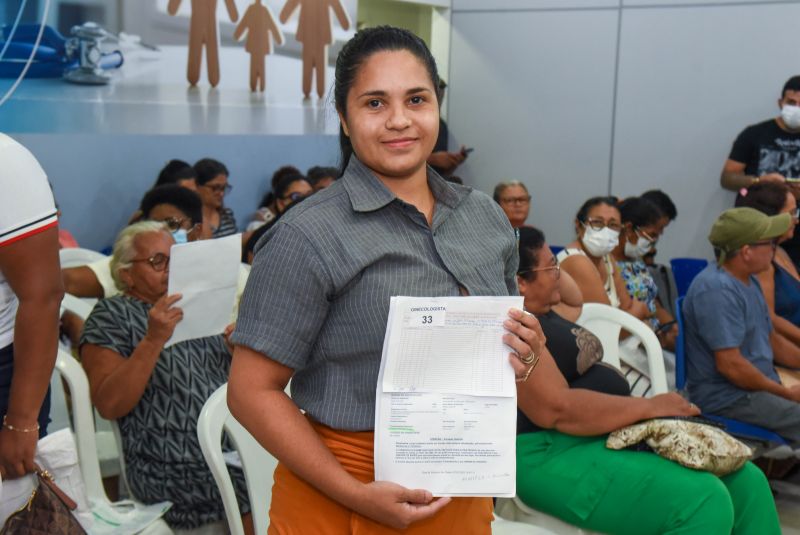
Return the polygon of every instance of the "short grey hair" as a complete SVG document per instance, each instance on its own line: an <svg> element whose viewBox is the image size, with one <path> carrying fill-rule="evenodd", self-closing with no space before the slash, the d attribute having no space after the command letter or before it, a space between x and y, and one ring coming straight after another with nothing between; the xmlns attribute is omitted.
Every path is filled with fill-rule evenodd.
<svg viewBox="0 0 800 535"><path fill-rule="evenodd" d="M494 202L500 203L500 196L504 190L510 187L517 186L522 187L526 193L529 193L526 186L521 182L516 180L507 181L498 183L495 187L493 195Z"/></svg>
<svg viewBox="0 0 800 535"><path fill-rule="evenodd" d="M129 269L132 265L132 261L136 253L135 246L135 241L137 237L143 234L159 232L169 232L168 228L164 223L155 221L142 221L124 228L117 236L113 247L113 251L110 263L110 269L112 277L116 286L121 292L129 289L120 276L120 271L124 269Z"/></svg>

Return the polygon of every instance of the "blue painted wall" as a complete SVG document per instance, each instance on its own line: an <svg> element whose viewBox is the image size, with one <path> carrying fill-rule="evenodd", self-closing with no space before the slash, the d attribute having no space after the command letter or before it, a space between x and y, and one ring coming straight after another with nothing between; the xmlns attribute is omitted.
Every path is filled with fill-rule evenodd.
<svg viewBox="0 0 800 535"><path fill-rule="evenodd" d="M230 181L234 186L225 203L233 209L240 227L246 226L264 193L269 190L269 180L274 170L283 165L295 165L304 172L313 165L337 165L339 156L336 136L174 135L21 134L11 134L38 158L49 177L62 213L61 226L71 231L81 246L98 250L111 244L116 234L136 209L144 192L150 188L162 166L170 159L177 158L192 162L204 157L211 157L222 161L230 170Z"/></svg>

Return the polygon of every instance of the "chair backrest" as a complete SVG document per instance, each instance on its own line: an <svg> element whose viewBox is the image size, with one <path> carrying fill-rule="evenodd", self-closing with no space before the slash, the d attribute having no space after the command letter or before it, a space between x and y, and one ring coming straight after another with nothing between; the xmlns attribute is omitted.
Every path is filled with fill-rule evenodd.
<svg viewBox="0 0 800 535"><path fill-rule="evenodd" d="M269 522L268 514L274 470L278 461L257 442L253 436L231 415L227 405L227 384L224 384L212 394L206 402L200 414L198 422L198 439L204 456L218 485L225 509L231 535L244 535L241 516L233 487L223 454L221 442L223 431L227 432L240 456L246 481L256 535L266 535Z"/></svg>
<svg viewBox="0 0 800 535"><path fill-rule="evenodd" d="M75 267L85 265L107 257L107 256L99 252L93 250L81 248L67 248L59 250L61 268Z"/></svg>
<svg viewBox="0 0 800 535"><path fill-rule="evenodd" d="M675 345L675 374L676 390L681 391L686 387L686 364L685 341L685 321L683 313L683 307L685 296L680 296L675 303L675 317L678 323L679 332Z"/></svg>
<svg viewBox="0 0 800 535"><path fill-rule="evenodd" d="M679 297L685 296L693 280L708 264L708 260L699 258L674 258L670 260L671 268L677 291Z"/></svg>
<svg viewBox="0 0 800 535"><path fill-rule="evenodd" d="M70 392L73 425L81 473L86 489L88 499L97 503L107 502L111 503L103 487L95 437L94 415L90 399L90 394L88 380L84 371L79 363L72 355L60 348L58 352L55 368L68 385Z"/></svg>
<svg viewBox="0 0 800 535"><path fill-rule="evenodd" d="M647 356L649 374L652 395L666 393L668 389L662 349L657 337L650 327L633 316L619 309L604 304L594 303L585 303L582 312L576 323L590 331L600 339L603 349L603 361L616 367L620 368L619 349L619 341L620 333L623 328L641 341Z"/></svg>
<svg viewBox="0 0 800 535"><path fill-rule="evenodd" d="M65 292L61 305L62 313L66 310L74 313L79 316L82 320L86 320L91 312L97 299L85 298L80 298Z"/></svg>

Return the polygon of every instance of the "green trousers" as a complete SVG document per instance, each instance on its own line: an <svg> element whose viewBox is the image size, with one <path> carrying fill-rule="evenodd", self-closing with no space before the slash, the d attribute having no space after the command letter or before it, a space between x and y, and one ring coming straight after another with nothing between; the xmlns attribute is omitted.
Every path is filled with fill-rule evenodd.
<svg viewBox="0 0 800 535"><path fill-rule="evenodd" d="M589 530L622 535L671 534L749 534L768 535L781 533L774 500L766 479L761 471L749 462L738 471L721 478L709 473L688 469L650 452L616 451L605 448L605 437L574 437L555 431L543 431L519 435L517 439L517 496L533 508Z"/></svg>

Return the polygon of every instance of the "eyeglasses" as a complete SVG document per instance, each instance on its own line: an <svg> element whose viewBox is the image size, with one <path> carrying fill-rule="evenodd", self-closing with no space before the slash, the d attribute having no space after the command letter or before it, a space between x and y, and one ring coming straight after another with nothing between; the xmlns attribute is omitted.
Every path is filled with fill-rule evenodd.
<svg viewBox="0 0 800 535"><path fill-rule="evenodd" d="M520 204L518 205L526 204L530 202L531 196L527 195L528 196L514 197L500 198L500 203L503 204Z"/></svg>
<svg viewBox="0 0 800 535"><path fill-rule="evenodd" d="M170 256L166 255L162 253L157 253L149 258L139 259L134 259L130 261L134 263L139 262L148 262L153 269L157 272L162 272L168 267L170 260Z"/></svg>
<svg viewBox="0 0 800 535"><path fill-rule="evenodd" d="M777 248L778 244L778 240L774 239L773 240L758 242L747 244L752 248L754 247L769 246L774 250Z"/></svg>
<svg viewBox="0 0 800 535"><path fill-rule="evenodd" d="M522 275L533 272L548 271L552 271L556 279L560 279L560 265L556 264L550 266L539 268L530 269L517 272L517 275Z"/></svg>
<svg viewBox="0 0 800 535"><path fill-rule="evenodd" d="M191 221L187 218L171 217L163 219L159 221L166 224L170 231L174 232L182 228L185 221Z"/></svg>
<svg viewBox="0 0 800 535"><path fill-rule="evenodd" d="M307 196L299 192L292 192L281 199L284 200L290 200L294 203L298 202L305 199Z"/></svg>
<svg viewBox="0 0 800 535"><path fill-rule="evenodd" d="M614 231L619 232L622 228L621 224L613 221L607 223L601 219L587 219L582 222L583 226L588 226L594 230L601 230L604 228L608 228Z"/></svg>
<svg viewBox="0 0 800 535"><path fill-rule="evenodd" d="M656 244L660 237L661 236L652 236L641 228L636 227L634 230L639 233L642 237L649 241L652 245Z"/></svg>
<svg viewBox="0 0 800 535"><path fill-rule="evenodd" d="M207 185L209 184L200 185L200 187L208 188L214 193L221 193L226 194L230 192L233 188L232 184L228 183L224 185Z"/></svg>

